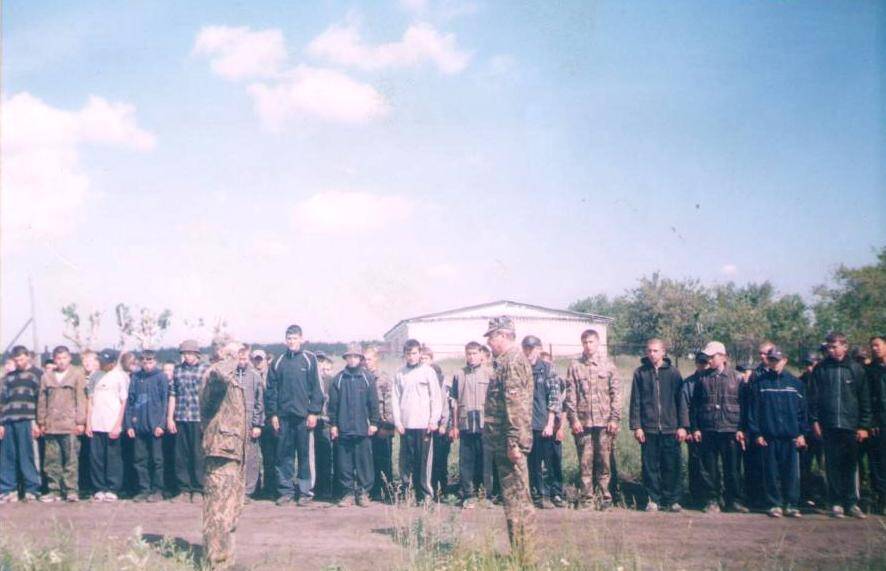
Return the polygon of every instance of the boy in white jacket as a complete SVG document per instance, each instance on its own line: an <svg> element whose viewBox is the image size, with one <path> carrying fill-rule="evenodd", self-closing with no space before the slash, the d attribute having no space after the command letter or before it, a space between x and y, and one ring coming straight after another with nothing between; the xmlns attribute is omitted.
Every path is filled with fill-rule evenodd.
<svg viewBox="0 0 886 571"><path fill-rule="evenodd" d="M443 401L436 373L430 366L421 364L421 343L411 338L404 344L404 356L407 363L398 370L393 383L392 400L393 415L396 428L401 437L399 462L401 478L406 489L411 485L415 489L416 500L420 502L433 497L431 481L433 434L438 430L442 411Z"/></svg>

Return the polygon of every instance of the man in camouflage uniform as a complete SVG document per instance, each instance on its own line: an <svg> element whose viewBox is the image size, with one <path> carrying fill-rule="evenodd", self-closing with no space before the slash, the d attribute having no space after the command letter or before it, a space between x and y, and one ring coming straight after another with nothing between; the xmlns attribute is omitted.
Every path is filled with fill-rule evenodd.
<svg viewBox="0 0 886 571"><path fill-rule="evenodd" d="M601 509L608 509L613 503L610 489L611 445L618 432L621 415L621 389L617 369L609 359L598 353L599 337L597 332L589 329L581 334L583 353L581 357L571 362L567 373L564 405L575 439L579 458L581 482L579 507L586 508L597 505Z"/></svg>
<svg viewBox="0 0 886 571"><path fill-rule="evenodd" d="M204 555L208 569L226 569L232 567L234 560L234 531L242 509L245 492L244 464L246 443L250 424L247 417L245 391L237 374L237 355L242 345L228 342L219 352L221 360L212 365L206 374L200 395L201 419L203 423L203 449L205 460L203 519Z"/></svg>
<svg viewBox="0 0 886 571"><path fill-rule="evenodd" d="M487 391L484 414L485 418L484 435L499 474L509 536L513 554L520 564L531 564L533 557L534 513L529 491L527 458L532 446L532 431L531 426L533 391L533 378L531 366L515 341L515 326L508 316L491 319L485 336L494 356L494 373Z"/></svg>

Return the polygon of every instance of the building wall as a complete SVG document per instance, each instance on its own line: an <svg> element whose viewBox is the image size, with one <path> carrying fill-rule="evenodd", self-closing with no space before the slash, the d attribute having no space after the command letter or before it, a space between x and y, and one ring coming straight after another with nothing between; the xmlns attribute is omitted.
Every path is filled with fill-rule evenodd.
<svg viewBox="0 0 886 571"><path fill-rule="evenodd" d="M483 335L487 330L488 318L475 318L445 319L430 321L407 322L391 332L386 339L394 352L402 351L402 346L407 338L414 338L431 347L438 358L463 356L464 345L470 341L485 342ZM514 317L518 342L526 335L534 335L540 338L544 344L546 350L552 350L555 356L567 356L581 353L580 334L587 329L594 329L599 333L601 341L601 351L606 351L607 341L607 325L603 323L595 323L585 320L562 320L547 318L538 318Z"/></svg>

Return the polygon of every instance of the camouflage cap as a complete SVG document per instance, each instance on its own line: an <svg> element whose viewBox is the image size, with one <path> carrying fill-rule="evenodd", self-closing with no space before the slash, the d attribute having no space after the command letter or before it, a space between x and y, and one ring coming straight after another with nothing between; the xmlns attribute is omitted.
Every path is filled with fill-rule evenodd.
<svg viewBox="0 0 886 571"><path fill-rule="evenodd" d="M484 336L487 337L499 330L505 330L514 333L515 331L515 327L511 318L507 316L501 316L490 319L488 323L488 329Z"/></svg>
<svg viewBox="0 0 886 571"><path fill-rule="evenodd" d="M343 358L347 358L350 354L356 356L363 357L363 350L360 344L352 343L348 345L346 351L342 354Z"/></svg>

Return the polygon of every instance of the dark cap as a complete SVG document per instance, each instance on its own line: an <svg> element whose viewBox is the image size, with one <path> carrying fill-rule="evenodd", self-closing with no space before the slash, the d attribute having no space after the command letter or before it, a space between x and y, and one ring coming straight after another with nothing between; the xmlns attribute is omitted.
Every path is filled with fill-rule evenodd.
<svg viewBox="0 0 886 571"><path fill-rule="evenodd" d="M781 361L785 356L781 349L776 346L772 346L766 354L766 360Z"/></svg>
<svg viewBox="0 0 886 571"><path fill-rule="evenodd" d="M363 357L363 350L361 345L357 343L352 343L347 346L346 350L341 357L346 358L349 356L354 356Z"/></svg>
<svg viewBox="0 0 886 571"><path fill-rule="evenodd" d="M694 359L696 363L706 363L710 362L711 358L706 354L700 350L695 353Z"/></svg>
<svg viewBox="0 0 886 571"><path fill-rule="evenodd" d="M515 327L511 318L506 316L501 316L490 319L488 323L488 329L484 336L487 337L499 330L505 330L514 333L515 331Z"/></svg>
<svg viewBox="0 0 886 571"><path fill-rule="evenodd" d="M813 353L809 353L803 358L802 363L803 365L808 366L816 364L820 360L818 356Z"/></svg>
<svg viewBox="0 0 886 571"><path fill-rule="evenodd" d="M116 363L119 357L119 352L113 349L104 349L97 354L100 364L104 366L107 365Z"/></svg>
<svg viewBox="0 0 886 571"><path fill-rule="evenodd" d="M735 368L737 372L742 373L743 373L749 370L749 367L743 364L737 364Z"/></svg>
<svg viewBox="0 0 886 571"><path fill-rule="evenodd" d="M530 349L540 347L543 345L541 340L537 336L529 335L524 337L521 343L522 347L526 349Z"/></svg>

